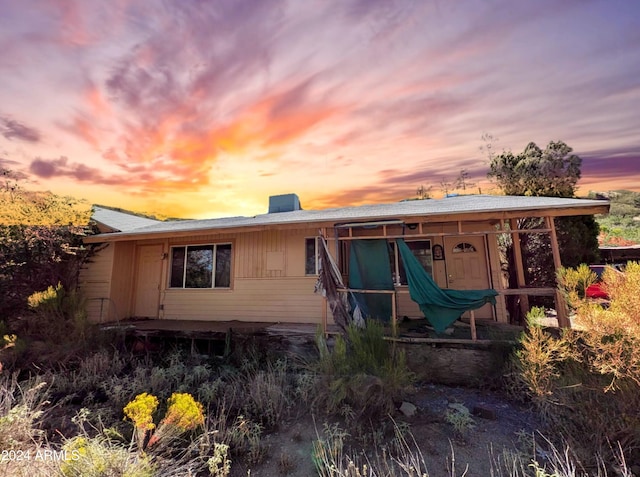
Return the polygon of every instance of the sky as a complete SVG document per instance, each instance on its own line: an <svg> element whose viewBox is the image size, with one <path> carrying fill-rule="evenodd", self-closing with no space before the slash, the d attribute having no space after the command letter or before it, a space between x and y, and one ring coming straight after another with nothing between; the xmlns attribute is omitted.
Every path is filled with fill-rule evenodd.
<svg viewBox="0 0 640 477"><path fill-rule="evenodd" d="M0 168L12 170L28 188L83 198L90 202L168 216L202 218L266 213L269 195L297 193L305 210L416 198L416 189L422 185L436 197L464 170L468 175L468 192L496 192L496 186L488 181L488 150L521 152L531 140L543 148L551 141L565 141L583 160L578 196L593 190L640 189L640 0L263 0L0 0Z"/></svg>

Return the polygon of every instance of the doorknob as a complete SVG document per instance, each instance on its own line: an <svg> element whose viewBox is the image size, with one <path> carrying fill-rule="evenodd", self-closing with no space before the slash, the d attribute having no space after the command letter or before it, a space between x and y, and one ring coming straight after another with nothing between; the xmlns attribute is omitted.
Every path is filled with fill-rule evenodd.
<svg viewBox="0 0 640 477"><path fill-rule="evenodd" d="M449 283L453 283L455 281L452 275L448 275L448 279Z"/></svg>

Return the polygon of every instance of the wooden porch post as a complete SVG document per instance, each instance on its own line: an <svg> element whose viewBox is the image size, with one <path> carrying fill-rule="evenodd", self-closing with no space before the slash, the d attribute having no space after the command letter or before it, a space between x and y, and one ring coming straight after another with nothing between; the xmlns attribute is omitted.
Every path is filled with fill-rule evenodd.
<svg viewBox="0 0 640 477"><path fill-rule="evenodd" d="M514 256L515 262L517 283L519 288L527 287L526 285L520 238L519 233L513 231L511 234L513 245ZM519 306L523 317L525 317L530 308L528 295L519 295ZM517 219L510 219L510 228L512 231L518 230Z"/></svg>
<svg viewBox="0 0 640 477"><path fill-rule="evenodd" d="M471 335L472 341L477 341L477 331L476 327L475 314L474 310L470 310L470 319Z"/></svg>
<svg viewBox="0 0 640 477"><path fill-rule="evenodd" d="M392 335L395 339L398 335L397 311L397 309L396 311L397 303L396 296L396 292L395 289L391 295L392 305Z"/></svg>
<svg viewBox="0 0 640 477"><path fill-rule="evenodd" d="M545 222L547 227L550 231L551 245L554 263L554 267L556 271L562 266L554 219L549 216L545 216ZM559 327L566 328L570 328L571 324L568 316L566 303L560 291L556 287L555 296L556 310L558 323Z"/></svg>

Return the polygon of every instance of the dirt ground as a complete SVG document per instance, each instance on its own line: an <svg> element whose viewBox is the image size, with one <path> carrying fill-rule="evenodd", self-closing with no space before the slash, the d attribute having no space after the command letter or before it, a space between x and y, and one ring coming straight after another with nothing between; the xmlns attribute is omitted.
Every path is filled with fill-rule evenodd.
<svg viewBox="0 0 640 477"><path fill-rule="evenodd" d="M420 449L430 477L451 476L482 477L491 476L491 455L497 456L505 449L515 451L522 448L538 427L534 415L526 408L510 401L496 392L468 388L426 384L417 386L415 395L406 400L416 406L416 414L408 418L398 411L397 421L408 423L416 445ZM266 458L261 464L253 466L244 465L241 461L233 462L232 476L257 476L272 477L285 475L311 477L317 475L312 459L312 442L323 435L323 426L327 419L323 416L315 417L301 410L298 415L281 424L276 432L264 436L263 442L267 447ZM471 411L475 411L473 427L459 433L445 418L448 407L455 403L462 404ZM363 452L357 441L353 445L354 451L345 448L345 454L353 456ZM391 441L393 434L388 428L384 438Z"/></svg>

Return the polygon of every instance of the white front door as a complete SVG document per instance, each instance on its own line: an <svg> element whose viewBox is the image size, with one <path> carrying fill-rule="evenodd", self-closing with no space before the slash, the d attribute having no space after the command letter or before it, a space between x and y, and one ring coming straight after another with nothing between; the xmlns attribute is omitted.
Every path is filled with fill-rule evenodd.
<svg viewBox="0 0 640 477"><path fill-rule="evenodd" d="M135 290L134 311L134 316L141 318L158 318L159 308L160 287L162 268L162 259L163 247L160 243L156 245L145 245L137 247L137 260Z"/></svg>
<svg viewBox="0 0 640 477"><path fill-rule="evenodd" d="M454 236L445 238L445 262L448 288L464 290L478 290L491 288L488 269L485 242L484 236ZM492 305L486 305L474 312L477 318L492 318Z"/></svg>

